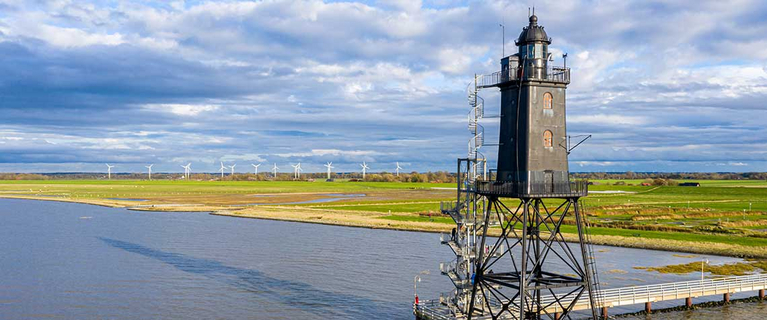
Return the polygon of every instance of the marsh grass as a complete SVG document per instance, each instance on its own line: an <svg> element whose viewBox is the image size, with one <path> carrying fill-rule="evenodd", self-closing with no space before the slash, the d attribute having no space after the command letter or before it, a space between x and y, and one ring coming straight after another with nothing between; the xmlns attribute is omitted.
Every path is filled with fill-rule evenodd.
<svg viewBox="0 0 767 320"><path fill-rule="evenodd" d="M702 264L701 262L692 262L685 264L670 265L658 267L634 267L634 269L663 273L686 274L696 272L701 272L701 267L703 268L703 272L707 272L713 275L731 276L737 276L750 274L759 271L763 271L767 270L767 260L762 260L758 261L751 261L731 264L717 265Z"/></svg>

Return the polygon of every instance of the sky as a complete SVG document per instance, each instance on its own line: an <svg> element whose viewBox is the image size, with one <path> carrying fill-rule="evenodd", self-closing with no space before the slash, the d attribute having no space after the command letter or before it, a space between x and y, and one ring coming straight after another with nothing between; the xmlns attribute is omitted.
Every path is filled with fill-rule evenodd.
<svg viewBox="0 0 767 320"><path fill-rule="evenodd" d="M535 12L553 42L554 64L562 65L561 53L567 53L573 77L567 93L567 128L570 135L593 135L570 155L570 171L767 172L767 2L759 0L706 1L694 0L666 1L629 0L609 1L326 1L141 1L95 0L88 1L0 0L0 172L102 172L110 162L116 172L139 172L152 162L154 172L182 172L181 164L192 163L192 172L216 172L221 161L243 173L253 169L249 164L264 163L261 170L275 163L285 172L291 171L290 164L301 162L305 172L324 172L323 164L332 161L336 171L358 171L363 160L375 171L393 171L397 161L408 171L455 170L455 158L466 156L468 143L466 90L474 75L498 71L504 43L500 23L505 25L505 53L517 51L513 41L527 24L529 6L535 5ZM498 90L481 90L488 116L499 112ZM483 120L488 144L498 139L498 119ZM481 149L494 167L497 149L488 145Z"/></svg>

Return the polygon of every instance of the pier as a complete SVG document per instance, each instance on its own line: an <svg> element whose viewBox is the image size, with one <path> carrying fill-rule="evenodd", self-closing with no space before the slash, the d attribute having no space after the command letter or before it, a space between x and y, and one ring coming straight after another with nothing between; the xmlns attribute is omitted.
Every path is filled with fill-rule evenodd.
<svg viewBox="0 0 767 320"><path fill-rule="evenodd" d="M603 319L607 317L609 308L614 307L641 304L645 304L645 312L652 312L652 302L656 302L685 299L685 306L692 307L692 299L707 296L722 295L723 301L728 302L731 294L746 292L758 292L759 299L764 299L765 289L767 289L767 274L757 274L755 275L737 276L709 279L617 288L606 289L598 291L595 295ZM422 301L413 307L417 319L430 320L467 319L467 316L460 313L455 314L445 305L436 300ZM556 318L569 304L568 300L558 302L553 298L543 296L542 305L546 307L539 313L552 315ZM590 301L585 297L578 300L572 308L572 311L589 309L591 305ZM472 316L472 319L493 319L491 315Z"/></svg>

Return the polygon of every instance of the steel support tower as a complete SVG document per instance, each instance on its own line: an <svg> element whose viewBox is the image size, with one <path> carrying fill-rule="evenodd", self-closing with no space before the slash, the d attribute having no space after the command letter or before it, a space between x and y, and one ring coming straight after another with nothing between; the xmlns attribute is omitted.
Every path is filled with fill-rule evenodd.
<svg viewBox="0 0 767 320"><path fill-rule="evenodd" d="M597 318L598 302L594 292L599 291L596 267L588 237L586 221L579 199L588 193L587 181L570 181L567 158L570 152L565 127L565 90L570 81L569 68L548 67L550 39L533 14L517 40L518 52L501 60L501 71L489 75L477 76L467 90L470 107L469 128L473 135L469 143L469 156L458 160L457 201L441 203L441 211L451 216L457 225L452 232L441 236L441 241L452 249L456 258L440 265L440 271L455 284L455 290L441 295L439 300L423 301L415 305L415 315L421 319L570 319L575 304L589 302L592 317ZM478 121L484 117L484 103L478 93L483 88L499 88L501 92L500 136L498 146L498 164L495 175L488 175L487 162L478 149L484 145L484 130ZM564 237L561 228L574 228L578 236Z"/></svg>

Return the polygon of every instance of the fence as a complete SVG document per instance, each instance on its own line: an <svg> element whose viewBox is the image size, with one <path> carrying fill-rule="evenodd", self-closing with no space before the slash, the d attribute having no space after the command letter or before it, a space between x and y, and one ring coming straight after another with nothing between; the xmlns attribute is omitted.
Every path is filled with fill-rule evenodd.
<svg viewBox="0 0 767 320"><path fill-rule="evenodd" d="M564 197L579 197L588 195L588 183L585 179L566 182L552 182L548 183L538 182L516 181L476 181L475 185L475 189L478 194L511 197L539 197L543 198Z"/></svg>
<svg viewBox="0 0 767 320"><path fill-rule="evenodd" d="M497 86L511 81L515 81L519 80L519 76L521 76L518 69L510 69L506 70L500 71L485 75L482 75L477 78L477 88L485 88ZM523 77L524 80L534 80L548 82L570 83L570 69L562 67L548 67L543 78L538 78L531 74L526 77Z"/></svg>

